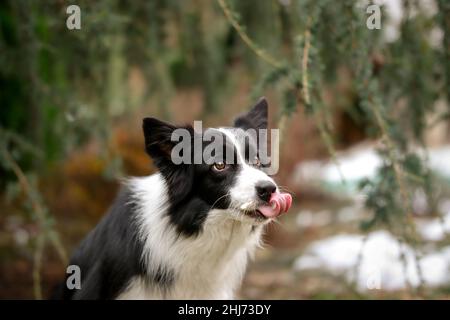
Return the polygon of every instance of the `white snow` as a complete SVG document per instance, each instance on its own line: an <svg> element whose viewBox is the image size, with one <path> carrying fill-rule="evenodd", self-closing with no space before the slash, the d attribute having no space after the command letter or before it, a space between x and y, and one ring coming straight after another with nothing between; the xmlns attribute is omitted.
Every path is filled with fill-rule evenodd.
<svg viewBox="0 0 450 320"><path fill-rule="evenodd" d="M429 155L430 167L437 172L448 178L450 177L450 146L446 145L441 147L432 149L429 151Z"/></svg>
<svg viewBox="0 0 450 320"><path fill-rule="evenodd" d="M306 161L297 165L295 170L294 177L295 181L306 181L319 180L334 183L340 183L341 181L340 171L346 180L359 180L365 178L369 178L375 175L376 171L381 164L381 160L374 148L366 146L361 146L348 150L347 152L339 154L337 157L338 166L330 161Z"/></svg>
<svg viewBox="0 0 450 320"><path fill-rule="evenodd" d="M376 151L373 145L363 144L338 154L336 158L337 165L329 160L323 161L318 160L306 161L300 163L295 167L293 177L293 183L301 185L307 183L321 186L325 185L339 187L339 191L346 191L355 194L357 189L358 182L365 178L374 178L378 169L382 164L382 160ZM450 145L446 145L438 148L433 148L428 151L429 166L434 171L444 178L450 179ZM423 150L418 150L418 154L424 156ZM345 180L346 184L342 184L341 173Z"/></svg>
<svg viewBox="0 0 450 320"><path fill-rule="evenodd" d="M384 38L386 42L393 42L397 40L400 35L400 26L405 13L401 0L375 0L374 4L384 7L386 15L381 17L381 28L383 31ZM420 0L419 3L420 7L419 11L426 16L431 16L435 15L438 11L437 5L435 1L431 0ZM436 44L438 39L442 35L438 34L431 33L428 39L432 44ZM412 17L416 16L418 12L414 10L410 13ZM441 32L443 30L437 29Z"/></svg>
<svg viewBox="0 0 450 320"><path fill-rule="evenodd" d="M400 0L376 0L374 4L381 5L385 5L385 10L388 16L388 19L383 19L386 17L382 17L382 22L384 31L384 37L387 42L393 42L397 40L399 36L400 32L399 32L401 20L404 14L402 5Z"/></svg>
<svg viewBox="0 0 450 320"><path fill-rule="evenodd" d="M437 218L426 220L421 220L417 221L417 227L420 234L424 240L431 241L440 241L444 239L446 235L450 234L450 211L448 211L444 214L443 214L441 219Z"/></svg>
<svg viewBox="0 0 450 320"><path fill-rule="evenodd" d="M385 231L377 231L369 234L361 256L361 262L356 282L358 289L363 291L373 289L391 290L400 289L406 286L405 277L414 286L419 285L419 280L413 250L404 244L401 252L399 243L391 234ZM355 278L354 271L363 242L363 235L341 234L312 243L307 249L306 253L295 260L294 268L299 271L314 269L323 269L336 274L344 274L349 281ZM426 286L434 286L449 283L450 277L449 269L450 263L450 247L446 247L441 250L423 256L420 260L420 264ZM406 265L406 273L400 257L402 251L405 257Z"/></svg>

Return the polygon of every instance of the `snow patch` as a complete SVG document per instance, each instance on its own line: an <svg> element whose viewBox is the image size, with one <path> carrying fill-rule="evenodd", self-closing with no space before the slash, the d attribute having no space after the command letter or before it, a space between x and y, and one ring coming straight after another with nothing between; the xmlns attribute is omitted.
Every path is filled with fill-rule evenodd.
<svg viewBox="0 0 450 320"><path fill-rule="evenodd" d="M434 218L430 220L421 220L417 221L417 227L420 234L424 240L431 241L440 241L444 239L450 232L450 211L448 211L440 218Z"/></svg>
<svg viewBox="0 0 450 320"><path fill-rule="evenodd" d="M413 250L407 245L400 246L399 242L387 231L377 231L370 233L362 251L364 236L352 234L341 234L312 243L307 249L305 254L296 259L294 266L294 270L301 271L315 269L323 269L336 274L344 274L348 281L353 281L355 277L356 265L359 258L361 258L356 279L357 288L363 292L371 289L394 290L405 288L407 280L412 286L418 286L419 280ZM450 279L449 267L450 263L450 246L424 256L420 260L420 264L426 286L435 286L448 283ZM404 254L405 267L402 263L401 254Z"/></svg>
<svg viewBox="0 0 450 320"><path fill-rule="evenodd" d="M353 195L358 195L358 183L365 178L371 179L375 177L379 168L382 164L382 160L380 156L372 145L363 144L350 149L337 155L336 159L337 165L329 160L325 161L315 160L302 162L296 165L293 176L293 183L304 185L306 183L312 185L316 185L341 192L346 192ZM428 153L429 165L432 170L442 177L450 180L450 145L446 145L438 148L429 149ZM418 154L424 156L424 150L417 150ZM342 184L341 173L345 180L347 184Z"/></svg>

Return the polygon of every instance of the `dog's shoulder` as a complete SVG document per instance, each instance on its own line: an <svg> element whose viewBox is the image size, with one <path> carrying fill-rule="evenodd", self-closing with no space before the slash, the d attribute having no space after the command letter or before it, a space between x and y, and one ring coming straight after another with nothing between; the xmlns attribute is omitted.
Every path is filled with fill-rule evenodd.
<svg viewBox="0 0 450 320"><path fill-rule="evenodd" d="M110 299L115 297L127 284L133 276L145 273L145 269L142 265L141 258L143 247L138 235L137 214L138 210L136 201L128 185L123 185L112 206L96 227L92 230L75 251L69 264L77 266L81 269L81 289L77 290L64 289L62 298L71 299Z"/></svg>

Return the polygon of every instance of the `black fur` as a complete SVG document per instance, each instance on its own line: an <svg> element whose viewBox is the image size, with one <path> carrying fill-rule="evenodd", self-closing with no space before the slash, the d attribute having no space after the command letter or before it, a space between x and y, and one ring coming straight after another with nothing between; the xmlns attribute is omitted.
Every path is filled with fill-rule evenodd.
<svg viewBox="0 0 450 320"><path fill-rule="evenodd" d="M267 129L268 125L268 104L266 98L262 97L250 111L236 118L234 122L234 127L241 128L245 130L250 129Z"/></svg>
<svg viewBox="0 0 450 320"><path fill-rule="evenodd" d="M68 290L64 282L60 285L53 298L60 299L114 299L120 291L124 289L130 279L137 275L146 275L146 270L141 262L142 244L137 235L135 216L135 206L128 190L122 190L109 212L84 240L73 255L70 261L70 265L78 265L81 270L81 290ZM173 276L166 276L174 273L161 267L159 274L148 277L158 285L164 287L170 286Z"/></svg>
<svg viewBox="0 0 450 320"><path fill-rule="evenodd" d="M168 184L170 201L169 213L171 220L176 226L179 232L187 236L194 236L200 232L208 212L213 208L226 209L229 205L229 200L226 196L227 186L231 186L238 170L238 165L232 165L226 174L212 173L211 166L205 163L203 158L201 164L175 164L170 160L171 151L175 144L170 140L172 133L177 127L173 126L152 118L145 118L143 125L146 149ZM228 148L232 148L235 160L237 156L235 148L231 143L225 143L221 154L214 155L222 158ZM191 132L192 139L191 144L191 150L194 150L194 141L196 134L191 127L183 127ZM212 142L202 140L203 148ZM223 134L223 141L228 142L226 138ZM190 161L193 162L193 156Z"/></svg>

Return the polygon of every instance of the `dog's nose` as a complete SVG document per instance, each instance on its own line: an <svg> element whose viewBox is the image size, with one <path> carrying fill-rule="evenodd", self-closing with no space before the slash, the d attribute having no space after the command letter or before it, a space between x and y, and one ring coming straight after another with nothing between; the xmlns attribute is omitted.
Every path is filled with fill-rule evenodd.
<svg viewBox="0 0 450 320"><path fill-rule="evenodd" d="M258 197L262 200L267 202L269 201L272 194L273 193L276 191L276 187L273 183L268 181L263 181L265 182L259 182L256 186L256 190Z"/></svg>

